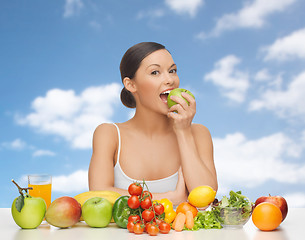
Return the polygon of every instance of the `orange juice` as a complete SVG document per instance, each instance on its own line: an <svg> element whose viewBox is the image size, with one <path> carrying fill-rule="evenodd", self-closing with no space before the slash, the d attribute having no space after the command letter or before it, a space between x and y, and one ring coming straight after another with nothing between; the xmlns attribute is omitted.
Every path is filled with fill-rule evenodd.
<svg viewBox="0 0 305 240"><path fill-rule="evenodd" d="M34 190L29 190L29 195L31 195L33 197L40 197L44 199L46 203L47 207L48 208L51 203L51 188L52 184L51 183L49 184L28 184L28 187L32 187L33 189Z"/></svg>

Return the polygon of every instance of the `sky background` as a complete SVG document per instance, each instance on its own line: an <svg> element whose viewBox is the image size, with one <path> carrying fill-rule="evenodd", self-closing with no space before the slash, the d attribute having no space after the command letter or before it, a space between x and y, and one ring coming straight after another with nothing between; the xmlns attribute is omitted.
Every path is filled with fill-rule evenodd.
<svg viewBox="0 0 305 240"><path fill-rule="evenodd" d="M11 179L26 187L28 173L50 173L53 177L52 201L61 196L72 196L88 190L87 172L92 152L91 143L94 129L103 122L124 122L132 116L133 112L122 105L119 96L122 86L119 69L121 59L126 50L134 44L144 41L154 41L164 44L171 53L178 67L180 86L193 92L197 102L197 112L193 122L204 124L210 131L213 139L215 161L219 184L218 198L228 194L230 190L240 190L252 200L268 194L285 196L290 207L305 207L305 35L304 0L238 0L234 1L190 0L163 0L155 1L133 0L128 1L96 0L68 0L46 1L5 0L0 2L0 113L1 129L0 133L1 187L0 207L10 207L18 192Z"/></svg>

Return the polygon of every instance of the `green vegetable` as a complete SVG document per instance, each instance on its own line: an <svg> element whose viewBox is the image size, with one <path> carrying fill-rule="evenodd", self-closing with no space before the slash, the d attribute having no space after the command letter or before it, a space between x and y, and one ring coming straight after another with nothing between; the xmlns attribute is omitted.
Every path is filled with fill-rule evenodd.
<svg viewBox="0 0 305 240"><path fill-rule="evenodd" d="M208 211L199 211L194 219L194 226L192 229L188 229L188 230L192 230L207 229L221 229L222 227L214 211L212 210Z"/></svg>
<svg viewBox="0 0 305 240"><path fill-rule="evenodd" d="M251 215L253 207L253 203L245 196L241 194L241 191L233 192L235 191L230 191L228 199L225 195L221 201L213 206L212 211L214 212L218 219L222 224L229 225L237 225L245 223Z"/></svg>
<svg viewBox="0 0 305 240"><path fill-rule="evenodd" d="M129 217L131 213L131 209L129 207L127 202L129 198L129 196L120 196L115 202L113 208L113 218L115 222L119 227L123 228L127 228L128 221L128 217Z"/></svg>
<svg viewBox="0 0 305 240"><path fill-rule="evenodd" d="M229 197L224 196L221 201L217 203L212 206L211 210L199 211L194 219L194 227L191 229L184 228L184 230L191 230L193 231L201 229L221 229L223 224L227 225L231 225L242 224L247 221L250 216L252 212L253 204L247 197L241 194L241 191L234 192L230 190ZM230 213L230 215L227 214Z"/></svg>

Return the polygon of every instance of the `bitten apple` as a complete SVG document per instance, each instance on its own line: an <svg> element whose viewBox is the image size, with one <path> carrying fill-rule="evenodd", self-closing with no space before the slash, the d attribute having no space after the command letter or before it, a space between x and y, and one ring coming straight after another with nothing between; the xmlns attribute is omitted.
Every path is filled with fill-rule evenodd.
<svg viewBox="0 0 305 240"><path fill-rule="evenodd" d="M48 208L45 217L47 222L52 225L57 227L64 228L70 227L77 223L79 220L81 216L81 206L76 199L75 199L71 197L66 196L55 199Z"/></svg>
<svg viewBox="0 0 305 240"><path fill-rule="evenodd" d="M263 202L269 202L274 204L279 207L282 213L282 222L283 222L287 215L288 211L288 206L286 200L281 196L271 196L269 193L269 196L263 196L258 198L255 202L255 207L259 204Z"/></svg>

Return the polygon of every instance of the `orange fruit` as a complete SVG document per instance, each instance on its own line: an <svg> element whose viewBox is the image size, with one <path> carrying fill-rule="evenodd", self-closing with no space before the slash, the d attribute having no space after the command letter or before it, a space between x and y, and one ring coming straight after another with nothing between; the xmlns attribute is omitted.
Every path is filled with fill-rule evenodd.
<svg viewBox="0 0 305 240"><path fill-rule="evenodd" d="M197 208L190 204L191 203L185 202L183 202L179 204L176 210L177 215L180 212L184 213L185 215L187 211L191 211L193 215L194 218L196 216L198 212Z"/></svg>
<svg viewBox="0 0 305 240"><path fill-rule="evenodd" d="M258 204L254 209L252 215L252 220L255 226L261 230L266 231L270 231L275 229L281 224L282 220L282 214L280 208L275 205L271 203L267 202L265 202Z"/></svg>

